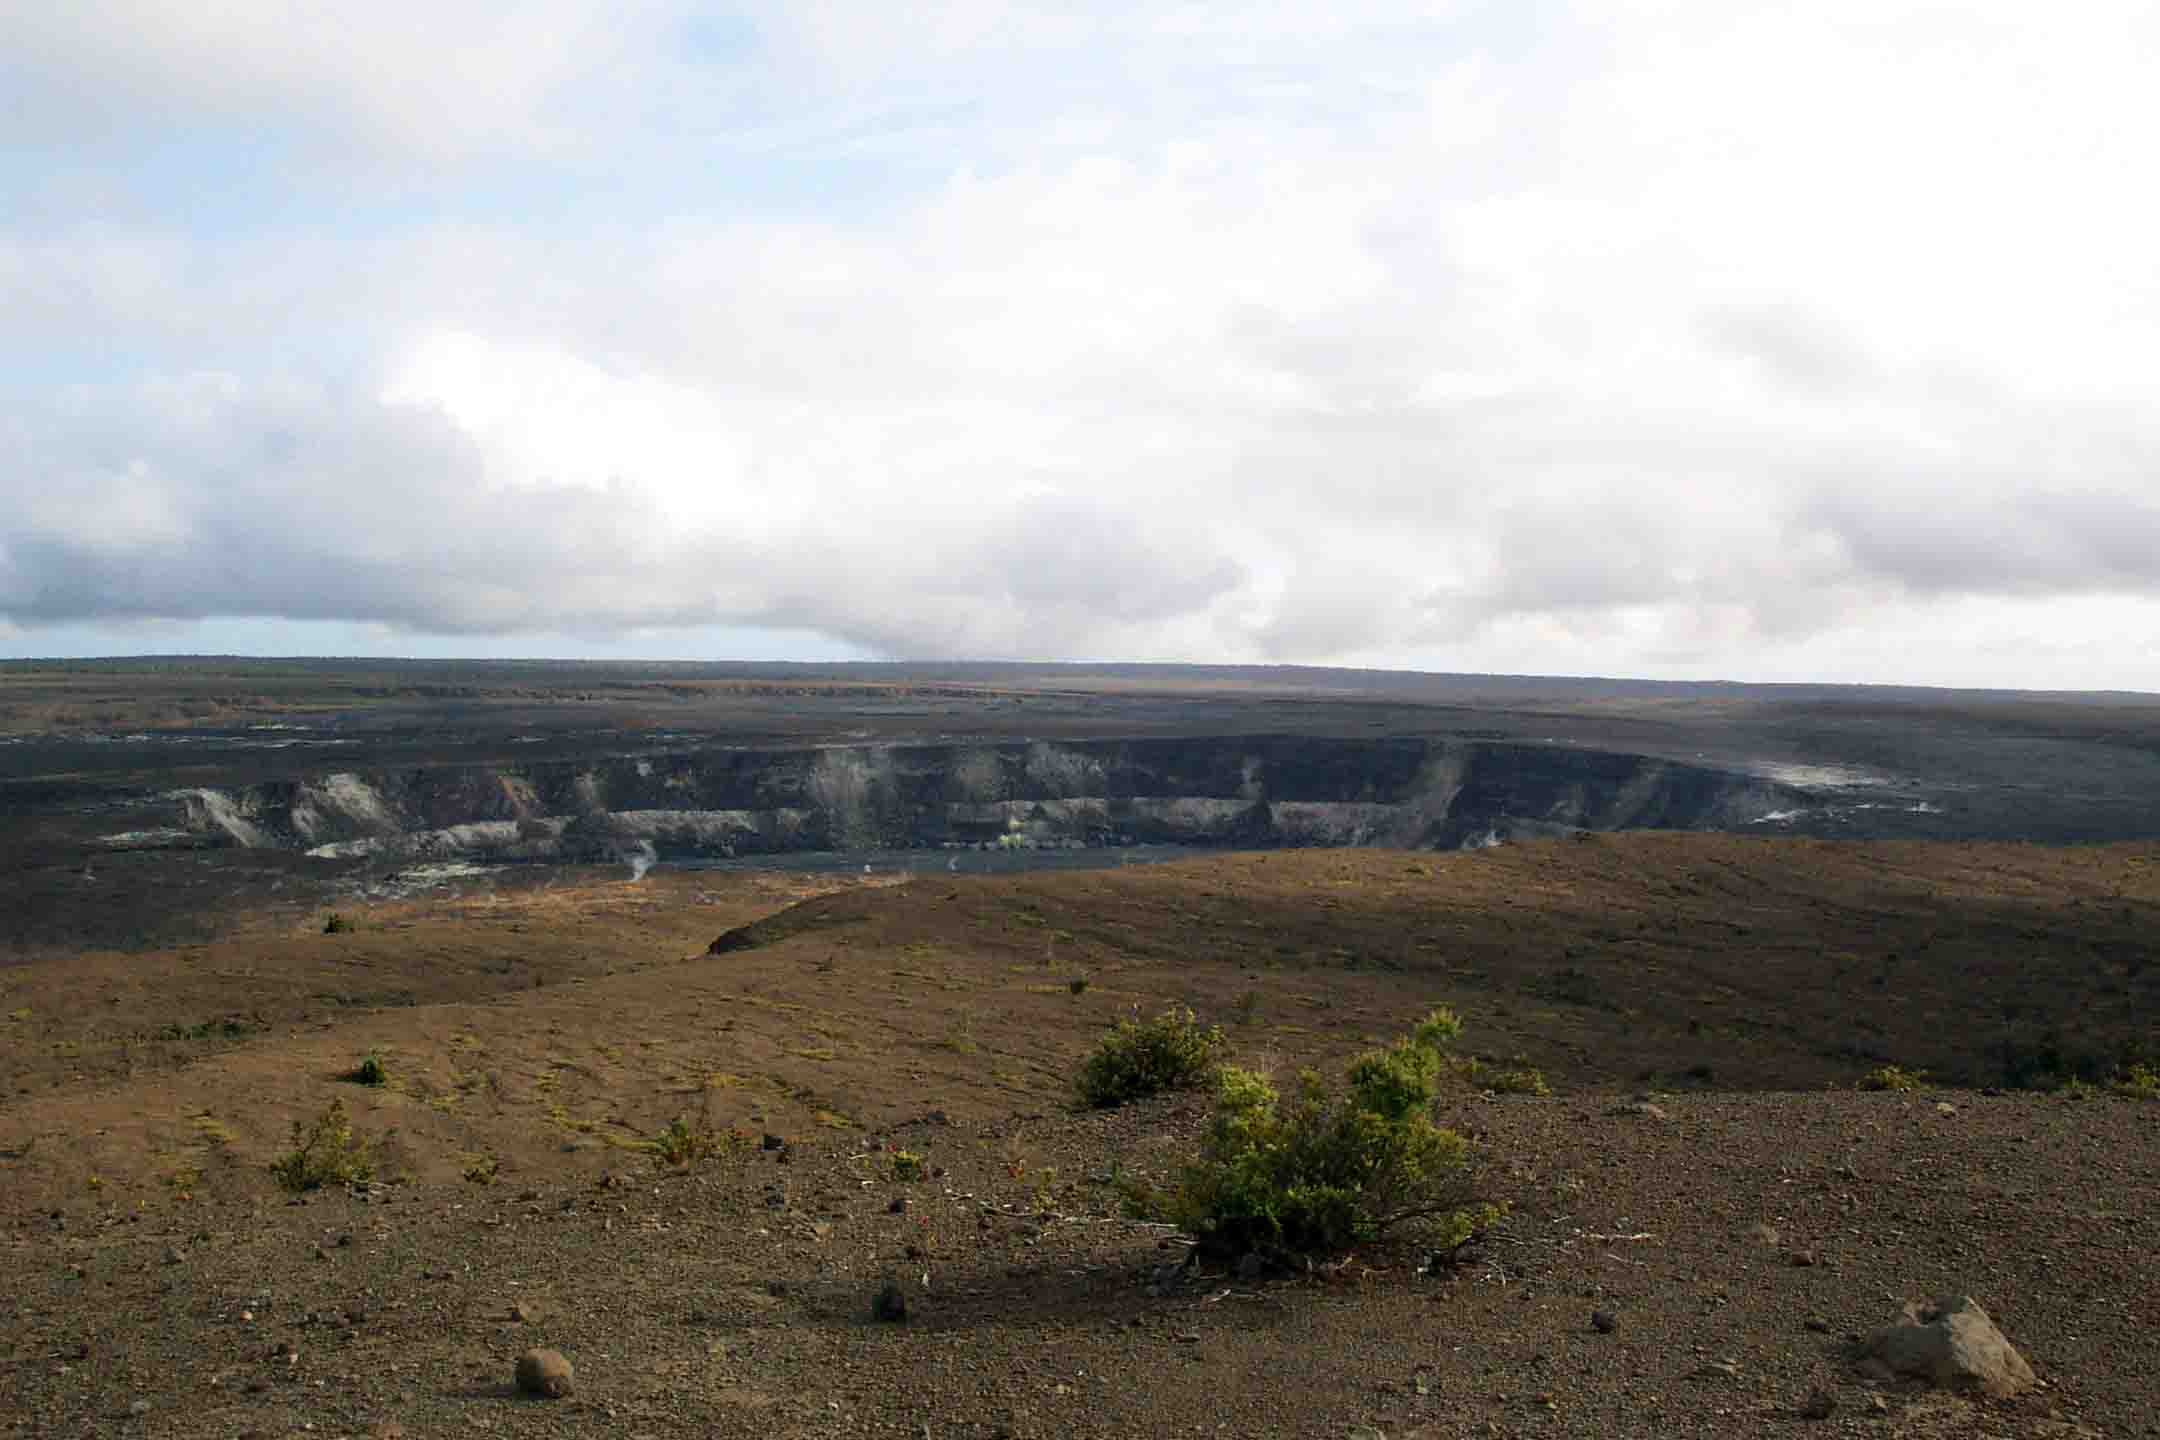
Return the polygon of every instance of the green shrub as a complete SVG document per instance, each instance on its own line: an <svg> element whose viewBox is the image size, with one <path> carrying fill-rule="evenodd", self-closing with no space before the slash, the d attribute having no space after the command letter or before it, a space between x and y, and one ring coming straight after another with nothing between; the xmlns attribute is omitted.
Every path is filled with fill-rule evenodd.
<svg viewBox="0 0 2160 1440"><path fill-rule="evenodd" d="M732 1129L721 1131L713 1127L708 1117L702 1115L694 1125L680 1115L644 1145L662 1165L678 1169L685 1169L697 1162L748 1148L751 1137Z"/></svg>
<svg viewBox="0 0 2160 1440"><path fill-rule="evenodd" d="M923 1156L902 1149L892 1154L892 1173L896 1180L906 1182L918 1182L927 1176L927 1164Z"/></svg>
<svg viewBox="0 0 2160 1440"><path fill-rule="evenodd" d="M2108 1086L2129 1070L2160 1064L2160 1054L2133 1040L2111 1050L2085 1036L2057 1029L2042 1032L2037 1038L2003 1041L1995 1047L2003 1084L2009 1088L2054 1091L2066 1088L2072 1080L2084 1082L2089 1086Z"/></svg>
<svg viewBox="0 0 2160 1440"><path fill-rule="evenodd" d="M354 928L351 921L341 913L333 911L328 913L325 920L322 933L330 935L348 933Z"/></svg>
<svg viewBox="0 0 2160 1440"><path fill-rule="evenodd" d="M2149 1065L2135 1062L2118 1073L2111 1082L2110 1086L2117 1094L2140 1099L2160 1099L2160 1071Z"/></svg>
<svg viewBox="0 0 2160 1440"><path fill-rule="evenodd" d="M1502 1211L1475 1198L1473 1148L1459 1133L1434 1124L1431 1108L1460 1022L1442 1008L1389 1049L1368 1051L1349 1066L1344 1089L1333 1093L1315 1071L1301 1074L1295 1096L1286 1102L1264 1076L1228 1066L1218 1079L1216 1112L1199 1157L1150 1208L1191 1235L1206 1255L1325 1255L1373 1240L1404 1221L1432 1221L1441 1247L1456 1248L1496 1220Z"/></svg>
<svg viewBox="0 0 2160 1440"><path fill-rule="evenodd" d="M484 1155L475 1158L463 1169L462 1176L467 1182L484 1186L493 1185L500 1176L501 1167L499 1157Z"/></svg>
<svg viewBox="0 0 2160 1440"><path fill-rule="evenodd" d="M1073 977L1069 980L1068 985L1069 992L1075 996L1083 995L1090 987L1091 982L1087 976L1082 975Z"/></svg>
<svg viewBox="0 0 2160 1440"><path fill-rule="evenodd" d="M1122 1020L1107 1033L1083 1066L1076 1082L1081 1100L1092 1108L1109 1108L1167 1090L1198 1087L1214 1075L1217 1054L1226 1043L1219 1027L1200 1028L1191 1010L1170 1009L1148 1023Z"/></svg>
<svg viewBox="0 0 2160 1440"><path fill-rule="evenodd" d="M1550 1096L1552 1091L1541 1070L1529 1064L1519 1055L1505 1068L1480 1066L1476 1073L1477 1083L1485 1089L1498 1094L1516 1094L1538 1096Z"/></svg>
<svg viewBox="0 0 2160 1440"><path fill-rule="evenodd" d="M1922 1070L1908 1070L1896 1065L1886 1065L1868 1073L1858 1083L1857 1088L1864 1091L1914 1091L1925 1087L1930 1080L1929 1072Z"/></svg>
<svg viewBox="0 0 2160 1440"><path fill-rule="evenodd" d="M365 1086L376 1087L386 1084L388 1079L386 1067L377 1055L370 1054L354 1069L338 1077L348 1082Z"/></svg>
<svg viewBox="0 0 2160 1440"><path fill-rule="evenodd" d="M295 1120L292 1128L294 1149L270 1164L272 1174L284 1188L296 1192L310 1191L326 1185L364 1182L373 1176L370 1141L355 1134L341 1101L333 1101L310 1128Z"/></svg>

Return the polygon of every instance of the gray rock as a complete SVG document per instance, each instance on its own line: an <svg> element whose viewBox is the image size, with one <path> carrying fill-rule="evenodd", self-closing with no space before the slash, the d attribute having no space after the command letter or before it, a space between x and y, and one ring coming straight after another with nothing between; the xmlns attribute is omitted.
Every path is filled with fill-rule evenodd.
<svg viewBox="0 0 2160 1440"><path fill-rule="evenodd" d="M1257 1282L1264 1276L1266 1269L1266 1261L1258 1253L1247 1253L1237 1261L1237 1275L1240 1280L1248 1283Z"/></svg>
<svg viewBox="0 0 2160 1440"><path fill-rule="evenodd" d="M1929 1303L1913 1302L1906 1305L1903 1320L1876 1332L1864 1345L1863 1367L1895 1376L1918 1378L1941 1388L1976 1391L1991 1398L2008 1398L2034 1386L2034 1372L1976 1301L1967 1296L1952 1296Z"/></svg>
<svg viewBox="0 0 2160 1440"><path fill-rule="evenodd" d="M1810 1392L1799 1411L1802 1418L1819 1421L1828 1419L1836 1412L1837 1400L1835 1393L1825 1388L1818 1387Z"/></svg>
<svg viewBox="0 0 2160 1440"><path fill-rule="evenodd" d="M560 1352L552 1349L532 1349L523 1353L516 1362L515 1377L517 1388L526 1394L548 1399L561 1398L572 1393L574 1374L571 1364Z"/></svg>
<svg viewBox="0 0 2160 1440"><path fill-rule="evenodd" d="M1605 1310L1595 1310L1590 1317L1590 1326L1596 1332L1602 1334L1610 1334L1616 1329L1617 1319L1613 1312Z"/></svg>

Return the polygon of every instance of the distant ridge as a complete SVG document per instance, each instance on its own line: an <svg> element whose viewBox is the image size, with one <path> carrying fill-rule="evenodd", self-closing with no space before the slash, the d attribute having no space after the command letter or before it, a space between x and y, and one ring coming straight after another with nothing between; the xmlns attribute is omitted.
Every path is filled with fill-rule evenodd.
<svg viewBox="0 0 2160 1440"><path fill-rule="evenodd" d="M1444 703L1501 700L1581 701L1728 698L1788 702L1856 702L1910 704L1957 702L2063 702L2160 706L2160 693L2125 690L2049 690L1988 687L1945 687L1855 683L1645 679L1608 676L1560 676L1349 668L1303 665L1230 665L1159 662L1019 661L680 661L189 655L0 660L0 672L149 673L201 667L249 673L475 675L659 681L724 680L798 682L819 679L874 684L927 683L1086 689L1136 685Z"/></svg>

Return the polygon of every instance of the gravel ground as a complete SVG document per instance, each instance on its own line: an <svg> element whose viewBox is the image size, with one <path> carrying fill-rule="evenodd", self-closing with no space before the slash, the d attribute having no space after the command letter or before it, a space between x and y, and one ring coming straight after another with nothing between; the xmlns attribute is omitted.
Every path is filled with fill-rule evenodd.
<svg viewBox="0 0 2160 1440"><path fill-rule="evenodd" d="M1489 1188L1513 1214L1457 1266L1429 1274L1414 1239L1307 1274L1248 1277L1190 1266L1167 1231L1121 1218L1102 1178L1112 1163L1159 1174L1189 1152L1203 1115L1190 1097L1099 1115L917 1120L875 1135L825 1133L664 1173L637 1156L603 1183L394 1185L258 1205L211 1200L168 1210L96 1205L8 1212L0 1265L0 1429L19 1435L205 1436L664 1435L1135 1436L2160 1436L2160 1277L2150 1256L2160 1209L2160 1105L2135 1100L1932 1092L1661 1095L1647 1114L1620 1093L1461 1099L1453 1120L1484 1141ZM2040 1373L2042 1388L2013 1402L1983 1403L1858 1377L1849 1339L1895 1319L1904 1300L1946 1292L1976 1296ZM520 1397L511 1383L517 1356L531 1346L559 1348L576 1366L574 1394L556 1401ZM906 1299L905 1322L874 1321L872 1297L890 1280ZM924 1155L931 1172L914 1183L894 1178L893 1148ZM1801 1415L1818 1388L1836 1401L1827 1419Z"/></svg>

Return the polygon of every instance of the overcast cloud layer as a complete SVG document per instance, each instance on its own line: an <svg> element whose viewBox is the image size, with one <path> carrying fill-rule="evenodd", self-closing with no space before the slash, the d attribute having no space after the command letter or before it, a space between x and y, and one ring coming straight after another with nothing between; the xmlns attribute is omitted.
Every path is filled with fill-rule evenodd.
<svg viewBox="0 0 2160 1440"><path fill-rule="evenodd" d="M1706 0L1016 5L956 0L924 15L878 0L736 6L380 0L365 7L0 1L0 523L0 654L202 650L1260 660L1531 672L2160 689L2160 199L2148 172L2160 121L2160 14L2146 1L1767 4Z"/></svg>

